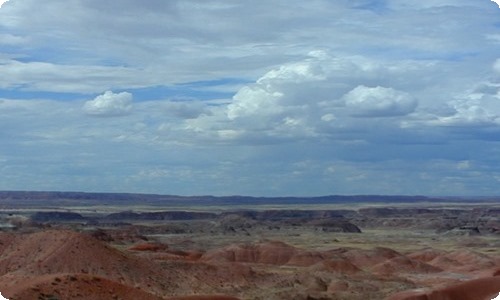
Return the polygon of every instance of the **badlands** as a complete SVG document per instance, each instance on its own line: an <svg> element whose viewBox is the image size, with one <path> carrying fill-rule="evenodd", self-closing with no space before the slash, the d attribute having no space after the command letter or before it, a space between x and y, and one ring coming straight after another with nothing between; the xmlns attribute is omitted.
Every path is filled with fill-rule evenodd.
<svg viewBox="0 0 500 300"><path fill-rule="evenodd" d="M116 299L172 300L177 299L233 300L238 299L368 299L413 300L421 299L488 300L495 298L500 291L500 206L496 199L465 199L391 198L374 198L284 199L221 199L217 198L159 199L138 195L26 194L0 194L1 205L0 218L0 293L9 300Z"/></svg>

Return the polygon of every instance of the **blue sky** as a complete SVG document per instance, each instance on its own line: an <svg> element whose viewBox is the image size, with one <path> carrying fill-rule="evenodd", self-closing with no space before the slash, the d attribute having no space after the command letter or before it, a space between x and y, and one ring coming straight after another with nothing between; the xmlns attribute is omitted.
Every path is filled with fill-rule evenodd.
<svg viewBox="0 0 500 300"><path fill-rule="evenodd" d="M0 8L0 190L56 190L207 195L303 196L342 194L498 195L500 176L500 8L490 0L354 0L271 1L185 0L109 1L83 0L56 1L10 0Z"/></svg>

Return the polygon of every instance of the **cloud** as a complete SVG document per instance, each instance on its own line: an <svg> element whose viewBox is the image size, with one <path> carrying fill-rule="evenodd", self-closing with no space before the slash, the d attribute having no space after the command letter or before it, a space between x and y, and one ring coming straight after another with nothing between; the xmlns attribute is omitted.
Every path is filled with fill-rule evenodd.
<svg viewBox="0 0 500 300"><path fill-rule="evenodd" d="M500 59L497 59L494 64L493 67L494 70L498 73L500 73Z"/></svg>
<svg viewBox="0 0 500 300"><path fill-rule="evenodd" d="M132 103L133 95L127 92L115 93L110 91L106 91L105 93L96 97L95 99L85 102L83 109L84 112L89 115L100 116L118 116L127 114L131 111L132 107Z"/></svg>
<svg viewBox="0 0 500 300"><path fill-rule="evenodd" d="M117 190L195 194L220 194L315 195L329 193L496 193L500 176L498 156L500 129L500 63L498 57L498 12L489 1L450 0L368 1L281 0L271 1L178 0L122 1L48 1L11 1L0 10L0 137L3 178L0 189L25 189L28 181L33 189ZM88 116L121 116L113 118L94 118L89 122Z"/></svg>
<svg viewBox="0 0 500 300"><path fill-rule="evenodd" d="M254 141L258 137L272 143L279 139L314 138L322 136L327 137L348 131L357 132L361 126L369 126L370 121L360 122L354 119L378 117L394 117L401 118L415 111L417 104L416 98L409 93L395 88L377 86L397 83L386 78L406 76L413 77L415 72L420 73L422 69L430 67L427 62L381 62L357 56L334 56L324 50L310 51L306 58L278 66L266 72L253 83L240 88L225 107L217 107L210 116L189 122L191 128L196 128L196 132L205 134L212 131L235 132L239 134L223 135L226 139L230 137L240 140ZM378 121L377 127L394 127L395 119L382 124ZM404 84L400 88L411 88L413 92L415 87ZM350 139L363 139L366 137L353 135ZM213 139L222 135L213 134ZM376 86L368 88L368 84Z"/></svg>
<svg viewBox="0 0 500 300"><path fill-rule="evenodd" d="M460 7L477 6L481 6L481 4L476 4L472 2L465 0L431 0L423 1L413 0L409 0L402 2L395 0L389 0L387 5L393 8L401 7L405 7L415 9L431 8L440 7Z"/></svg>
<svg viewBox="0 0 500 300"><path fill-rule="evenodd" d="M500 83L488 81L483 81L475 84L470 88L456 94L453 99L446 102L443 110L431 110L428 114L429 119L420 124L424 123L428 126L444 126L454 130L458 130L469 135L474 135L479 138L483 135L478 131L496 131L500 130L500 105L499 101L500 97Z"/></svg>
<svg viewBox="0 0 500 300"><path fill-rule="evenodd" d="M406 115L414 111L417 105L417 101L409 94L404 92L398 91L394 89L377 86L378 87L369 87L362 85L355 88L344 95L343 100L344 98L347 108L351 111L351 115L358 117L389 117Z"/></svg>
<svg viewBox="0 0 500 300"><path fill-rule="evenodd" d="M402 1L388 1L377 6L388 7L384 15L373 13L368 6L364 9L352 8L352 2L311 1L306 4L300 1L279 1L270 6L264 1L230 3L212 0L206 3L190 0L172 0L165 3L158 1L150 1L146 4L123 0L118 10L115 4L107 4L100 1L73 1L65 3L49 2L38 8L36 17L27 17L38 2L31 0L11 2L2 13L0 24L20 38L29 38L29 46L22 49L27 61L37 60L40 56L47 55L52 63L61 67L69 65L95 66L102 64L117 66L126 66L142 74L135 78L152 84L182 82L209 79L214 76L254 77L273 66L302 57L309 51L322 47L341 53L355 53L359 55L381 55L397 59L414 56L429 58L467 55L476 50L478 44L484 43L484 36L473 33L486 31L488 24L496 20L494 14L489 14L488 3L481 4L469 1L404 1L405 5L397 5ZM469 22L447 22L445 26L442 19L455 20L465 18ZM422 8L434 9L425 14L414 12ZM110 75L100 85L113 80ZM473 6L461 11L455 7ZM118 87L110 84L103 89L110 89ZM433 27L428 24L443 24ZM494 51L492 47L487 47L488 51Z"/></svg>
<svg viewBox="0 0 500 300"><path fill-rule="evenodd" d="M181 101L169 101L164 104L165 113L174 117L182 119L195 119L203 115L208 115L212 114L207 105L199 101L191 100L185 100Z"/></svg>
<svg viewBox="0 0 500 300"><path fill-rule="evenodd" d="M254 86L247 86L240 89L233 98L233 102L228 106L227 113L227 117L231 120L244 117L251 116L278 114L281 110L278 101L284 95L280 92L274 91L270 91L263 87L256 85Z"/></svg>
<svg viewBox="0 0 500 300"><path fill-rule="evenodd" d="M11 34L0 34L0 45L4 45L13 46L27 44L28 40L27 38L18 36Z"/></svg>
<svg viewBox="0 0 500 300"><path fill-rule="evenodd" d="M500 119L498 114L494 112L489 110L478 103L464 102L456 102L452 104L456 110L456 113L450 116L443 117L439 118L439 124L446 126L467 126L469 127L474 126L491 125L495 124L500 125Z"/></svg>
<svg viewBox="0 0 500 300"><path fill-rule="evenodd" d="M17 89L21 91L57 92L61 93L65 92L74 93L93 93L112 88L139 88L147 86L156 85L155 80L141 75L145 70L138 70L133 68L120 66L82 65L60 64L48 62L25 62L14 59L2 59L0 55L0 71L5 75L0 82L0 88L9 89Z"/></svg>

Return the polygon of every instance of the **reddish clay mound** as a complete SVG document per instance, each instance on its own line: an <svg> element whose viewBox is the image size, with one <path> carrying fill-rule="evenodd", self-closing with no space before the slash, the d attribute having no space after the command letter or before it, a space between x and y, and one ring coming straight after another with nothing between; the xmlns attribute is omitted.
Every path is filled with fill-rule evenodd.
<svg viewBox="0 0 500 300"><path fill-rule="evenodd" d="M206 253L202 256L201 260L209 262L215 262L219 263L224 262L259 263L265 264L278 265L285 265L307 267L316 265L323 262L333 259L330 263L326 263L325 268L338 268L357 272L361 268L370 267L395 257L401 257L401 254L391 249L379 247L371 250L350 249L339 251L330 251L322 252L301 250L282 242L276 241L254 244L241 244L231 245L223 248L210 251Z"/></svg>
<svg viewBox="0 0 500 300"><path fill-rule="evenodd" d="M155 243L138 243L140 244L136 244L128 248L128 250L135 251L153 251L151 252L162 251L168 249L168 246L163 244Z"/></svg>
<svg viewBox="0 0 500 300"><path fill-rule="evenodd" d="M323 261L326 259L325 255L320 252L312 251L297 251L290 259L287 263L287 265L299 266L308 267L306 266L311 266L318 263Z"/></svg>
<svg viewBox="0 0 500 300"><path fill-rule="evenodd" d="M356 266L347 260L340 258L335 259L331 259L325 260L315 265L310 268L311 271L324 271L329 273L344 274L354 274L362 271Z"/></svg>
<svg viewBox="0 0 500 300"><path fill-rule="evenodd" d="M9 247L13 242L16 238L16 235L9 233L4 232L0 232L0 253L6 252L4 251L9 248Z"/></svg>
<svg viewBox="0 0 500 300"><path fill-rule="evenodd" d="M192 283L194 291L187 290L178 292L171 295L202 294L233 294L234 287L256 287L255 282L258 280L262 279L262 273L255 272L249 264L235 263L226 263L228 262L213 264L200 262L172 261L167 264L172 271L173 272L177 272L190 274L191 277L200 279L205 287Z"/></svg>
<svg viewBox="0 0 500 300"><path fill-rule="evenodd" d="M164 261L179 261L179 260L183 261L194 262L200 259L203 254L202 252L194 251L167 250L163 251L148 251L140 253L138 255L145 258L149 260Z"/></svg>
<svg viewBox="0 0 500 300"><path fill-rule="evenodd" d="M356 266L361 269L369 268L376 265L381 263L389 259L403 256L398 252L389 248L377 247L371 250L355 249L351 249L344 252L341 256L347 259Z"/></svg>
<svg viewBox="0 0 500 300"><path fill-rule="evenodd" d="M447 252L440 250L429 248L413 252L407 255L409 258L418 260L424 262L429 262L439 257L443 256L447 254Z"/></svg>
<svg viewBox="0 0 500 300"><path fill-rule="evenodd" d="M241 300L238 298L233 297L229 296L213 295L212 296L208 295L202 296L204 295L197 295L193 296L189 296L177 297L168 298L165 300Z"/></svg>
<svg viewBox="0 0 500 300"><path fill-rule="evenodd" d="M431 265L448 271L450 271L458 268L456 267L462 265L456 261L449 258L445 256L438 256L427 263Z"/></svg>
<svg viewBox="0 0 500 300"><path fill-rule="evenodd" d="M0 274L13 273L43 274L58 273L92 273L98 275L108 275L107 271L115 270L122 264L126 262L129 258L119 251L105 245L91 237L70 231L63 231L51 230L29 234L16 235L15 238L10 240L10 244L2 249L3 250L0 254Z"/></svg>
<svg viewBox="0 0 500 300"><path fill-rule="evenodd" d="M415 292L409 291L396 294L388 298L388 300L491 300L500 293L500 277L486 277L467 281L452 285L444 288L436 289L430 292Z"/></svg>
<svg viewBox="0 0 500 300"><path fill-rule="evenodd" d="M416 252L408 255L408 257L421 261L438 268L448 271L464 273L473 273L482 272L485 270L495 268L498 264L498 259L484 254L468 250L460 250L451 252L447 252L435 250L427 250L423 253Z"/></svg>
<svg viewBox="0 0 500 300"><path fill-rule="evenodd" d="M470 272L480 270L489 269L495 267L496 265L495 259L492 258L487 255L480 253L468 250L457 250L459 251L454 251L446 255L445 257L451 260L456 262L453 268L450 269L465 272Z"/></svg>
<svg viewBox="0 0 500 300"><path fill-rule="evenodd" d="M299 251L295 248L285 243L277 241L272 241L253 245L243 244L233 245L207 252L207 253L202 256L202 260L214 262L234 262L257 263L277 265L283 265L290 261L293 256Z"/></svg>
<svg viewBox="0 0 500 300"><path fill-rule="evenodd" d="M7 274L22 276L24 275L34 277L47 274L68 273L81 273L90 274L131 286L147 287L149 291L157 293L173 293L191 291L193 286L203 286L204 283L183 273L164 270L160 265L148 260L123 253L118 250L106 245L90 236L66 230L50 230L31 234L21 234L14 237L2 235L0 239L8 239L11 243L0 251L0 275Z"/></svg>
<svg viewBox="0 0 500 300"><path fill-rule="evenodd" d="M428 296L424 290L423 289L419 289L417 290L405 291L394 294L388 297L386 300L429 300ZM440 299L443 300L448 300L446 299ZM490 300L492 299L487 299Z"/></svg>
<svg viewBox="0 0 500 300"><path fill-rule="evenodd" d="M145 242L136 244L128 248L127 250L132 252L136 255L145 258L149 260L166 261L174 260L195 261L201 258L203 253L198 251L185 251L181 250L169 249L168 245L163 244L159 243Z"/></svg>
<svg viewBox="0 0 500 300"><path fill-rule="evenodd" d="M405 256L398 256L400 257L395 257L379 264L375 265L371 270L375 273L387 275L391 274L410 273L414 274L417 273L434 273L444 271L441 269L433 266L420 261L409 258Z"/></svg>
<svg viewBox="0 0 500 300"><path fill-rule="evenodd" d="M482 278L468 281L461 283L448 287L434 291L429 295L429 300L440 299L469 300L491 300L500 293L500 277L485 277L487 278Z"/></svg>
<svg viewBox="0 0 500 300"><path fill-rule="evenodd" d="M4 296L12 300L41 299L61 299L84 300L130 299L153 300L162 300L164 299L139 289L128 286L103 278L85 274L58 274L56 275L47 275L25 280L15 286L2 290Z"/></svg>
<svg viewBox="0 0 500 300"><path fill-rule="evenodd" d="M328 286L327 291L330 293L336 293L348 291L350 287L349 282L345 280L333 280Z"/></svg>

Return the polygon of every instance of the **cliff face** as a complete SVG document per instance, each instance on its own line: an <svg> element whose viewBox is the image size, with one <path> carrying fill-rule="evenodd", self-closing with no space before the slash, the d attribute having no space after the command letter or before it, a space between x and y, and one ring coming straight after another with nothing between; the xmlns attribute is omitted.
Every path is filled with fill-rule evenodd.
<svg viewBox="0 0 500 300"><path fill-rule="evenodd" d="M265 210L263 211L241 211L225 213L226 214L235 214L256 220L275 221L282 221L288 219L293 219L297 220L304 219L313 219L336 218L342 218L347 215L351 215L357 213L352 210Z"/></svg>
<svg viewBox="0 0 500 300"><path fill-rule="evenodd" d="M65 221L83 221L87 219L83 217L83 216L77 213L71 212L61 212L56 211L52 212L38 212L34 214L31 216L31 220L36 222Z"/></svg>
<svg viewBox="0 0 500 300"><path fill-rule="evenodd" d="M130 212L129 211L125 212L114 213L108 215L103 219L108 220L193 220L212 219L217 217L216 213L200 212L178 211L147 212L139 213Z"/></svg>

